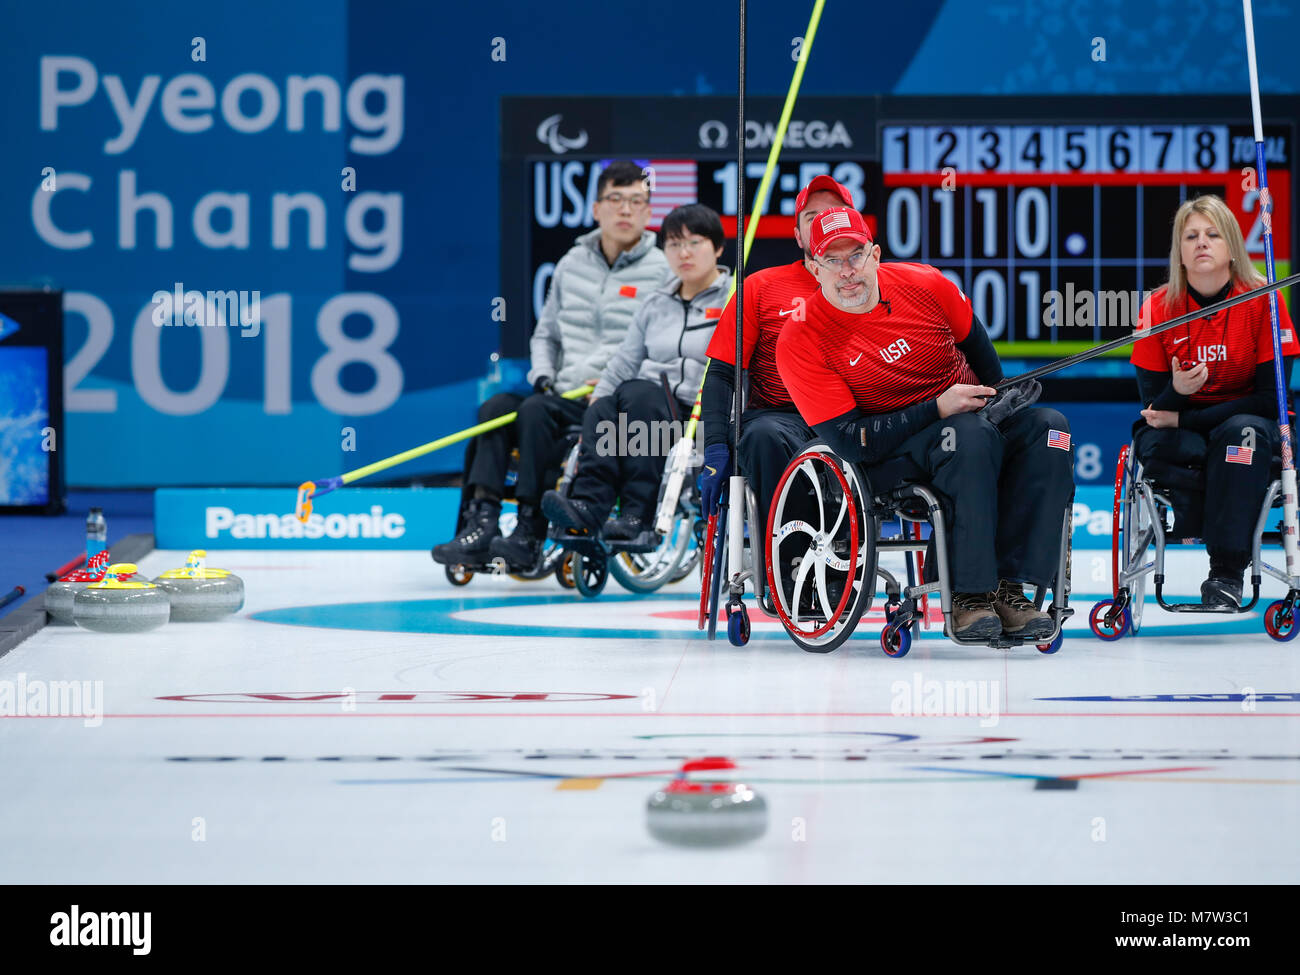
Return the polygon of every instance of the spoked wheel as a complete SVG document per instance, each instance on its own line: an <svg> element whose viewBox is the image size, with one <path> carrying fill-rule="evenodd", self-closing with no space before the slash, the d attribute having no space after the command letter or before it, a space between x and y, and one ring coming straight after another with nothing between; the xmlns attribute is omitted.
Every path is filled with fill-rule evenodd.
<svg viewBox="0 0 1300 975"><path fill-rule="evenodd" d="M1107 613L1114 604L1114 600L1103 600L1095 604L1089 614L1089 624L1093 632L1098 638L1108 642L1120 639L1125 633L1128 627L1130 618L1127 606L1113 623L1107 624L1105 618Z"/></svg>
<svg viewBox="0 0 1300 975"><path fill-rule="evenodd" d="M689 553L693 540L690 518L678 517L674 522L672 532L663 538L659 546L654 552L645 553L619 552L610 562L610 570L619 583L631 592L646 593L655 591L678 576L682 566L690 561ZM686 574L691 570L688 563Z"/></svg>
<svg viewBox="0 0 1300 975"><path fill-rule="evenodd" d="M1294 639L1300 631L1298 627L1294 607L1290 607L1283 601L1276 601L1269 605L1265 612L1264 619L1264 626L1269 636L1275 640L1282 642L1288 642Z"/></svg>
<svg viewBox="0 0 1300 975"><path fill-rule="evenodd" d="M458 587L467 585L474 576L474 572L461 565L447 565L445 568L445 575L448 581L454 586Z"/></svg>
<svg viewBox="0 0 1300 975"><path fill-rule="evenodd" d="M570 552L564 554L555 570L556 579L563 588L573 590L576 586L576 582L574 562L575 557L574 553Z"/></svg>
<svg viewBox="0 0 1300 975"><path fill-rule="evenodd" d="M608 559L602 556L590 556L583 553L575 553L574 564L576 589L584 597L593 598L600 594L607 582L609 574Z"/></svg>
<svg viewBox="0 0 1300 975"><path fill-rule="evenodd" d="M1149 509L1135 490L1138 461L1131 454L1129 444L1121 448L1117 474L1117 498L1122 498L1119 508L1119 518L1112 523L1118 530L1113 545L1113 551L1122 546L1123 556L1120 564L1125 572L1144 558L1149 545L1152 524ZM1127 607L1129 618L1129 632L1136 636L1141 627L1147 577L1145 572L1128 582L1129 600ZM1118 595L1119 577L1117 572L1114 579L1115 595Z"/></svg>
<svg viewBox="0 0 1300 975"><path fill-rule="evenodd" d="M874 592L876 553L876 524L863 503L863 492L853 467L843 468L837 457L821 444L809 448L790 463L778 484L768 518L764 554L768 583L778 616L793 641L807 652L831 652L850 637Z"/></svg>

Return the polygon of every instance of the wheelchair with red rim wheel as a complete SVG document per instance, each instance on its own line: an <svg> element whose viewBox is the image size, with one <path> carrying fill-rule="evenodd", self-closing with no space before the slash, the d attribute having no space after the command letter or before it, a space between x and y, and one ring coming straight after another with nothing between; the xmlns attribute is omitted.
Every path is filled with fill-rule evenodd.
<svg viewBox="0 0 1300 975"><path fill-rule="evenodd" d="M1053 585L1038 588L1034 602L1041 611L1049 587L1054 597L1047 611L1055 627L1045 642L1002 636L989 640L965 640L952 635L952 595L948 565L948 528L939 495L914 477L918 470L908 462L890 462L870 469L843 461L825 444L812 443L790 462L776 488L763 543L769 594L783 627L796 645L809 652L830 653L850 638L875 597L877 578L883 583L885 625L880 635L881 648L888 656L905 657L926 616L928 598L938 596L946 637L960 644L1008 648L1031 642L1043 653L1054 653L1061 647L1063 623L1074 614L1069 605L1072 504L1063 511L1060 555ZM906 582L880 563L882 553L902 553L905 562ZM929 550L934 582L926 582L922 555ZM895 519L900 525L899 535L886 537L881 528ZM924 525L930 526L931 538L923 538Z"/></svg>
<svg viewBox="0 0 1300 975"><path fill-rule="evenodd" d="M1281 544L1281 524L1270 532L1268 522L1273 512L1281 513L1280 459L1274 458L1273 477L1260 507L1253 536L1250 567L1251 596L1238 607L1167 601L1164 594L1166 549L1170 545L1203 545L1202 539L1173 537L1174 504L1172 499L1178 491L1203 490L1204 471L1155 461L1145 464L1137 458L1134 444L1122 446L1116 467L1112 530L1112 598L1095 603L1088 616L1091 629L1098 638L1109 641L1141 632L1148 577L1152 580L1156 605L1165 611L1183 613L1239 614L1251 611L1259 601L1261 583L1265 574L1290 586L1286 572L1264 561L1260 552L1264 543ZM1289 588L1286 597L1269 605L1264 614L1264 629L1274 640L1289 641L1299 633L1296 618L1297 591Z"/></svg>

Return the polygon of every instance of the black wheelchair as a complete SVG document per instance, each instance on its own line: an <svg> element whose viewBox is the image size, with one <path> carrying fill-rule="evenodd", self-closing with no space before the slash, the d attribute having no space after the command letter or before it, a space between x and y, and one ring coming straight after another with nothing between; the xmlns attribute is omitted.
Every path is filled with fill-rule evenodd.
<svg viewBox="0 0 1300 975"><path fill-rule="evenodd" d="M1298 594L1286 572L1267 563L1261 556L1262 545L1282 543L1281 523L1270 530L1268 522L1282 507L1281 458L1273 457L1272 478L1258 513L1252 544L1250 568L1251 596L1239 606L1206 606L1199 602L1169 602L1164 595L1166 550L1169 545L1204 545L1199 537L1172 537L1175 522L1175 500L1181 494L1204 494L1204 469L1152 460L1145 464L1137 459L1134 443L1121 448L1116 469L1112 532L1112 598L1096 602L1089 614L1089 625L1096 637L1110 642L1141 631L1148 577L1152 582L1157 605L1168 612L1234 614L1250 612L1259 602L1261 582L1265 574L1289 586L1286 597L1269 605L1264 614L1264 629L1274 640L1289 641L1298 634L1294 609Z"/></svg>
<svg viewBox="0 0 1300 975"><path fill-rule="evenodd" d="M1046 642L1002 636L987 641L956 638L951 628L952 596L948 563L947 527L941 498L923 482L923 473L905 457L868 468L841 460L826 444L812 443L790 462L778 485L767 522L764 557L771 600L784 629L796 645L808 652L830 653L849 639L875 596L877 578L883 583L885 626L880 634L880 646L889 657L905 657L925 620L929 596L938 595L946 637L958 643L1006 649L1033 642L1043 654L1055 653L1061 646L1063 625L1075 612L1069 607L1073 503L1067 504L1062 517L1060 556L1052 584L1037 588L1034 603L1041 611L1049 588L1054 598L1047 611L1055 626ZM880 565L881 553L903 553L907 582ZM886 536L881 529L890 522L898 522L899 534ZM930 526L930 539L922 538L924 525Z"/></svg>

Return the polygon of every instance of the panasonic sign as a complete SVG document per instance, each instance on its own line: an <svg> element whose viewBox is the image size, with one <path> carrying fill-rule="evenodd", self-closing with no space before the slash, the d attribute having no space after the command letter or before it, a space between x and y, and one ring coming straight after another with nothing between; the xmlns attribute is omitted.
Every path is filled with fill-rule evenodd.
<svg viewBox="0 0 1300 975"><path fill-rule="evenodd" d="M381 505L371 505L368 513L332 513L325 516L314 512L304 525L291 513L237 513L227 506L208 506L205 510L205 534L208 539L229 539L233 540L278 538L293 539L400 539L406 534L406 518L398 513L385 514Z"/></svg>

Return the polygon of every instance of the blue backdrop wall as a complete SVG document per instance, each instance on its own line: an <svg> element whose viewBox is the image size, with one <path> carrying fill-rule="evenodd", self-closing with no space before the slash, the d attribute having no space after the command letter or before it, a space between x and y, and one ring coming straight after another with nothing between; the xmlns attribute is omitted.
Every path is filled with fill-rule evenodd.
<svg viewBox="0 0 1300 975"><path fill-rule="evenodd" d="M210 4L76 1L11 7L0 39L5 133L0 163L0 284L47 284L67 290L67 473L73 485L271 484L337 473L469 424L499 327L491 312L498 289L498 99L504 94L725 94L735 89L735 5L663 0L647 9L590 0L469 4L288 0ZM1238 2L916 2L880 6L830 0L804 84L804 93L1241 93L1246 116L1246 68ZM783 94L811 2L749 0L749 85L754 94ZM1300 91L1300 67L1290 50L1300 11L1280 0L1255 5L1264 92ZM234 293L225 327L185 327L184 293ZM402 475L456 469L460 454L449 450L402 469ZM1106 40L1106 62L1091 59L1096 36ZM209 325L221 312L200 308Z"/></svg>

